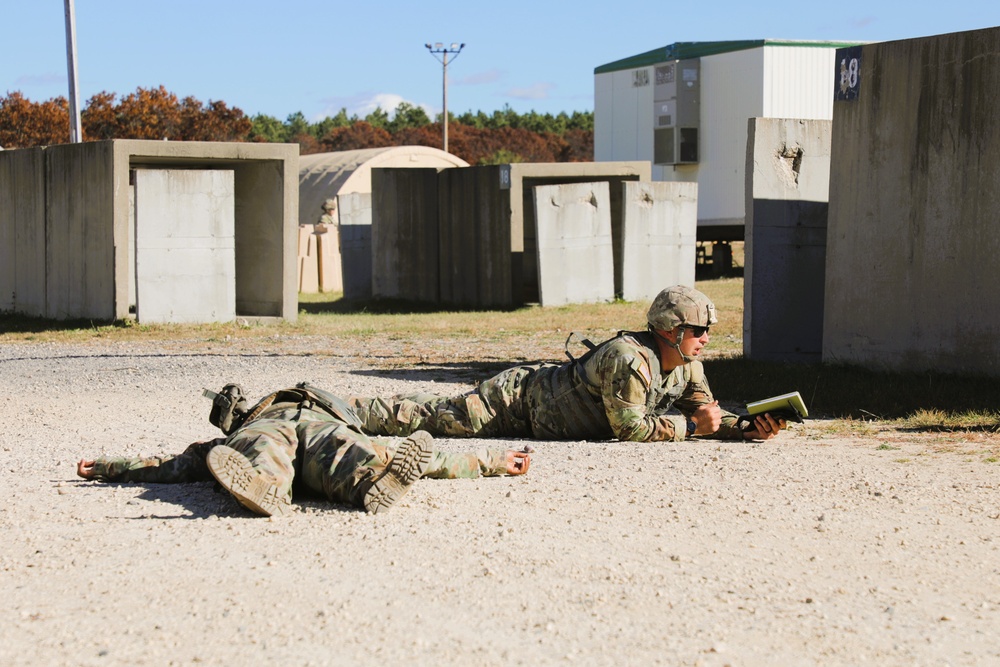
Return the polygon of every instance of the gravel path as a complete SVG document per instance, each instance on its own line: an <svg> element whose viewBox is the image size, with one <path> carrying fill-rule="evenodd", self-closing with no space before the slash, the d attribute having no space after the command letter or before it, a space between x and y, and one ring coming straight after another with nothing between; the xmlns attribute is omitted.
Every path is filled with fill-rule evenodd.
<svg viewBox="0 0 1000 667"><path fill-rule="evenodd" d="M768 444L701 442L680 443L538 442L531 472L526 477L422 482L390 512L373 516L319 502L300 502L291 517L271 520L251 516L212 485L107 485L76 480L75 460L101 454L177 453L190 441L215 436L201 390L237 380L254 396L304 379L342 394L462 390L485 369L457 362L402 369L363 350L318 356L307 354L325 341L293 340L266 346L183 343L9 344L0 349L0 396L4 426L0 441L0 535L0 665L341 665L1000 665L1000 511L997 464L986 457L976 434L844 436L817 419ZM484 441L440 440L440 447L465 450Z"/></svg>

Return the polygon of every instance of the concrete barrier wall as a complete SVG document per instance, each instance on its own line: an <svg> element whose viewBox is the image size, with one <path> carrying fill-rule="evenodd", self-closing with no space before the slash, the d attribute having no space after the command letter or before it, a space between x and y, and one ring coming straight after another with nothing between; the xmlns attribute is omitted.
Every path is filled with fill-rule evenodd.
<svg viewBox="0 0 1000 667"><path fill-rule="evenodd" d="M0 202L11 202L0 207L0 240L9 240L0 251L6 260L0 272L0 308L57 319L75 318L118 319L129 317L130 295L130 213L132 209L129 173L132 168L195 169L233 169L235 176L236 309L238 317L279 317L293 321L297 318L296 251L298 180L298 147L293 145L117 140L5 151L0 156Z"/></svg>
<svg viewBox="0 0 1000 667"><path fill-rule="evenodd" d="M621 182L649 180L649 162L609 162L605 163L529 163L448 169L439 173L410 169L372 170L373 210L373 295L377 297L405 297L433 302L480 307L514 307L539 300L534 214L533 188L539 185L600 182L610 183L612 242L621 248ZM436 285L431 283L431 271L437 275ZM408 176L403 171L419 172Z"/></svg>
<svg viewBox="0 0 1000 667"><path fill-rule="evenodd" d="M439 231L440 297L442 303L457 306L490 307L505 307L511 305L511 234L509 191L500 189L500 166L443 170L438 176L440 223Z"/></svg>
<svg viewBox="0 0 1000 667"><path fill-rule="evenodd" d="M831 121L818 120L754 118L749 120L746 174L746 212L743 339L744 353L748 358L775 361L820 361L822 348L826 242L830 168Z"/></svg>
<svg viewBox="0 0 1000 667"><path fill-rule="evenodd" d="M38 149L0 151L0 311L12 311L34 316L44 316L46 311L45 300L46 283L45 270L45 193L44 184L45 162L43 149Z"/></svg>
<svg viewBox="0 0 1000 667"><path fill-rule="evenodd" d="M611 228L610 194L607 182L538 186L533 188L536 231L539 301L542 306L556 306L574 303L589 303L614 300L614 267Z"/></svg>
<svg viewBox="0 0 1000 667"><path fill-rule="evenodd" d="M1000 375L1000 290L996 289L1000 251L1000 122L1000 27L925 38L867 45L860 49L860 76L855 99L835 101L834 108L823 348L823 360L910 370L959 371Z"/></svg>
<svg viewBox="0 0 1000 667"><path fill-rule="evenodd" d="M338 196L338 207L340 214L340 245L344 298L350 300L362 300L372 298L372 247L371 242L372 220L372 193L352 193Z"/></svg>
<svg viewBox="0 0 1000 667"><path fill-rule="evenodd" d="M439 301L438 201L436 169L372 169L372 292L375 297L408 299L435 303Z"/></svg>
<svg viewBox="0 0 1000 667"><path fill-rule="evenodd" d="M694 286L695 278L698 183L676 182L624 182L619 185L622 189L622 227L620 248L615 249L615 284L621 287L619 293L626 301L652 300L665 286L679 284Z"/></svg>
<svg viewBox="0 0 1000 667"><path fill-rule="evenodd" d="M55 146L46 149L46 282L46 317L60 319L92 317L105 320L116 319L116 253L113 192L114 156L112 145L108 141Z"/></svg>

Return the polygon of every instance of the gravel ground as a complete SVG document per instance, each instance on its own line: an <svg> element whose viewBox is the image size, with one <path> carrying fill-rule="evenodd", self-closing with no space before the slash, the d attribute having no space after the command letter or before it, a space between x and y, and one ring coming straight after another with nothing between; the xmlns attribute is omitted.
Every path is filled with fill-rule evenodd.
<svg viewBox="0 0 1000 667"><path fill-rule="evenodd" d="M374 516L320 502L302 502L288 519L252 517L212 485L113 485L77 480L74 461L103 453L138 455L179 452L190 441L215 436L201 390L236 380L254 396L304 379L342 394L462 390L486 369L456 361L401 369L421 351L376 356L362 348L319 356L306 353L330 342L301 339L266 345L185 343L9 344L0 349L2 536L0 551L0 665L156 665L177 664L390 665L1000 665L1000 515L997 465L984 455L976 434L846 436L828 422L813 420L766 444L704 442L641 444L602 442L539 442L527 477L421 482L389 512ZM441 439L440 447L459 450L484 443Z"/></svg>

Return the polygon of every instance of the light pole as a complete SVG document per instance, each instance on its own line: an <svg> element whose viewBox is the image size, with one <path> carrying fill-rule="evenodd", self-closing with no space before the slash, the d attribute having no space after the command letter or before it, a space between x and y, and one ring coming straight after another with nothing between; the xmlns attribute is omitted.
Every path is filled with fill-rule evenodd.
<svg viewBox="0 0 1000 667"><path fill-rule="evenodd" d="M456 59L466 44L452 43L448 47L439 42L434 44L427 43L425 46L433 56L441 62L443 66L443 110L442 115L443 137L443 151L448 152L448 122L447 99L447 74L448 58L449 54L453 54ZM442 57L438 58L439 53Z"/></svg>
<svg viewBox="0 0 1000 667"><path fill-rule="evenodd" d="M69 88L70 143L77 143L82 141L81 119L79 104L76 49L75 9L73 0L65 0L65 14L68 74Z"/></svg>

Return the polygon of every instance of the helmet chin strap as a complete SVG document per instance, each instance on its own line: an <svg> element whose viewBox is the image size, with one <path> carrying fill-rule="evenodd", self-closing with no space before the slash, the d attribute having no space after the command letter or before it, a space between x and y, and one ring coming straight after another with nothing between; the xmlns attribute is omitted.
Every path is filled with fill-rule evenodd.
<svg viewBox="0 0 1000 667"><path fill-rule="evenodd" d="M678 333L676 341L672 341L661 334L652 325L648 325L648 328L655 337L674 349L685 363L689 363L695 361L695 357L686 355L681 351L680 344L684 334L684 329L683 325L679 325Z"/></svg>

